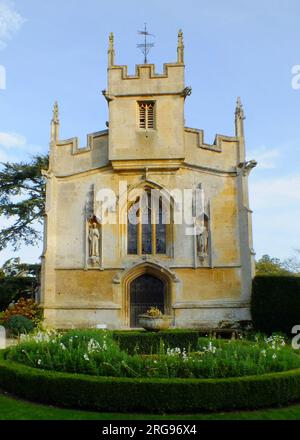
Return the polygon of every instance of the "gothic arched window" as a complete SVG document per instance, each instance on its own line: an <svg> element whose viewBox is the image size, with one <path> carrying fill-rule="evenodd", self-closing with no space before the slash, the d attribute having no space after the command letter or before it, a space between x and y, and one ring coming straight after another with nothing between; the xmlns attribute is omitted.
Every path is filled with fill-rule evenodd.
<svg viewBox="0 0 300 440"><path fill-rule="evenodd" d="M127 250L128 254L133 255L158 254L163 255L167 253L167 241L168 213L161 197L157 197L154 192L148 190L143 192L143 195L137 198L135 202L129 207L128 214L128 226L127 230L128 242Z"/></svg>

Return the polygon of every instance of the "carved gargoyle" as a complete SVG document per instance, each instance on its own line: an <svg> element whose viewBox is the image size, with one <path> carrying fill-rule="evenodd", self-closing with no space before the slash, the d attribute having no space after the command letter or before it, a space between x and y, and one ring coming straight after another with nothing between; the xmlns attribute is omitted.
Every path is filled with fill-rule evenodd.
<svg viewBox="0 0 300 440"><path fill-rule="evenodd" d="M102 93L102 94L108 103L112 101L113 101L113 99L110 95L109 97L107 90L103 90Z"/></svg>
<svg viewBox="0 0 300 440"><path fill-rule="evenodd" d="M182 93L182 95L185 99L187 96L191 96L192 92L192 88L190 87L185 87L185 88Z"/></svg>
<svg viewBox="0 0 300 440"><path fill-rule="evenodd" d="M241 162L238 166L242 171L244 176L249 176L249 175L251 172L258 164L255 160L253 160L249 161Z"/></svg>

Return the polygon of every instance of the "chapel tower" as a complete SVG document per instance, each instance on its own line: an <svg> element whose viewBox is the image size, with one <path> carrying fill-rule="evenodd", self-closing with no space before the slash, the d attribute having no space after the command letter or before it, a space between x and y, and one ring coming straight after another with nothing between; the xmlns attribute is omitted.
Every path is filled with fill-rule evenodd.
<svg viewBox="0 0 300 440"><path fill-rule="evenodd" d="M125 161L131 167L135 168L143 166L148 168L157 167L157 163L168 168L170 161L179 164L184 158L184 101L189 91L185 88L184 69L184 55L183 36L180 30L178 38L178 58L176 63L164 64L163 74L156 73L154 64L144 64L136 66L136 73L132 76L127 74L127 66L114 65L114 42L113 35L110 36L110 45L108 53L108 86L105 96L109 104L109 159L116 170L125 166Z"/></svg>

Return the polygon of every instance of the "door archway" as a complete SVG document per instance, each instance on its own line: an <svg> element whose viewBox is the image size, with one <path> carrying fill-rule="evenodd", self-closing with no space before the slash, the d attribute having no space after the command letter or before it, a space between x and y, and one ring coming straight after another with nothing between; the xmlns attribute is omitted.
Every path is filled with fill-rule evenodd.
<svg viewBox="0 0 300 440"><path fill-rule="evenodd" d="M146 273L132 280L130 287L130 327L135 328L139 327L139 315L147 312L152 307L157 307L162 313L166 313L166 283L162 280L150 274Z"/></svg>
<svg viewBox="0 0 300 440"><path fill-rule="evenodd" d="M131 312L130 308L131 300L130 295L132 283L138 278L145 274L150 275L156 279L160 280L163 284L164 288L164 310L165 314L174 316L172 306L175 301L177 293L181 287L181 283L177 275L168 268L152 261L147 261L145 262L136 264L122 272L116 274L113 280L115 291L115 302L121 304L121 317L124 328L130 328L130 318Z"/></svg>

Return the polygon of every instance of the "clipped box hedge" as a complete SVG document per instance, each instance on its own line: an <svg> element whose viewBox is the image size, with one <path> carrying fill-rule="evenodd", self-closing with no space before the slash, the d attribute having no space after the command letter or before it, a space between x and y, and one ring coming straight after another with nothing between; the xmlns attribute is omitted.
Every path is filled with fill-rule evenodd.
<svg viewBox="0 0 300 440"><path fill-rule="evenodd" d="M296 325L300 325L300 277L292 276L265 276L258 276L253 280L252 301L251 309L254 328L259 331L269 334L276 332L282 332L290 336L292 328Z"/></svg>
<svg viewBox="0 0 300 440"><path fill-rule="evenodd" d="M4 352L0 352L0 387L18 396L32 401L59 406L87 409L101 411L121 412L174 413L195 413L201 411L213 411L243 409L253 409L288 404L300 399L300 369L287 372L240 378L224 379L132 379L101 377L46 371L32 368L5 360Z"/></svg>
<svg viewBox="0 0 300 440"><path fill-rule="evenodd" d="M113 337L118 343L121 349L131 354L138 353L147 354L158 353L161 341L168 347L173 348L179 347L181 349L190 347L194 351L197 347L197 342L199 337L205 335L206 333L190 330L170 330L158 332L149 332L141 330L141 331L113 331Z"/></svg>

